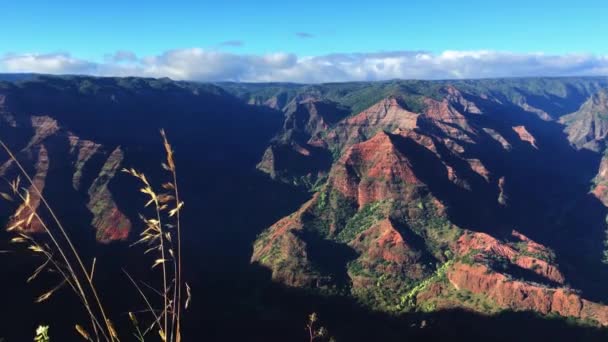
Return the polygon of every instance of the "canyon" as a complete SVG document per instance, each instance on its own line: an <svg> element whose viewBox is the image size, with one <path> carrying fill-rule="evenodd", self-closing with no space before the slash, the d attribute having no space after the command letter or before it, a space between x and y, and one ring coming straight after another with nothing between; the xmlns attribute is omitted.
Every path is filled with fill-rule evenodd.
<svg viewBox="0 0 608 342"><path fill-rule="evenodd" d="M160 179L159 129L164 127L176 148L190 215L184 218L197 234L189 243L192 255L210 275L231 269L266 272L272 284L288 291L304 291L316 296L338 296L368 310L395 317L460 310L491 317L510 312L532 312L547 320L559 317L592 327L608 326L608 281L606 219L608 215L608 157L604 154L608 125L607 78L546 78L446 81L396 81L323 84L318 85L175 82L167 79L64 77L34 75L15 81L0 81L0 136L32 176L36 186L76 228L75 233L94 250L130 245L141 228L135 203L140 199L131 181L119 173L122 168L139 167L152 179ZM29 211L10 202L0 208L1 217L8 225L29 216ZM20 170L2 153L0 160L0 176L13 180ZM41 232L40 223L33 219L23 230ZM41 199L31 186L27 188L36 209Z"/></svg>

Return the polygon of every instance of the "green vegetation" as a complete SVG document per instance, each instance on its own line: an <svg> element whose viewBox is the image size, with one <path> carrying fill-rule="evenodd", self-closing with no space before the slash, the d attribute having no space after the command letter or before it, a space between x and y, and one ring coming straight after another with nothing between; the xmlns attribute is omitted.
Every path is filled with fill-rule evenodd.
<svg viewBox="0 0 608 342"><path fill-rule="evenodd" d="M410 291L400 297L399 308L402 309L406 309L415 307L417 303L416 300L418 294L425 290L428 286L434 283L444 281L446 278L446 273L449 267L453 264L452 259L437 268L432 276L425 279L412 288Z"/></svg>
<svg viewBox="0 0 608 342"><path fill-rule="evenodd" d="M419 304L420 311L429 312L441 307L453 307L455 306L486 314L496 314L501 312L504 309L485 295L480 293L473 293L467 290L457 290L452 286L446 285L439 296L430 299L423 303Z"/></svg>
<svg viewBox="0 0 608 342"><path fill-rule="evenodd" d="M386 272L390 269L402 269L404 266L387 261L381 261L377 262L358 259L348 263L348 273L353 281L361 282L368 285L362 286L356 286L351 289L351 293L358 301L364 305L377 310L388 312L401 312L405 310L400 304L400 298L405 295L416 285L416 281L408 277L405 272Z"/></svg>
<svg viewBox="0 0 608 342"><path fill-rule="evenodd" d="M308 191L313 192L317 192L323 186L327 179L327 175L324 173L312 174L310 173L305 175L295 176L290 175L289 172L281 171L272 177L275 179L282 181L282 182L291 184L295 187L302 188Z"/></svg>
<svg viewBox="0 0 608 342"><path fill-rule="evenodd" d="M378 202L368 203L355 214L347 223L344 228L337 235L335 240L346 243L353 239L362 232L368 229L374 224L387 216L388 201L379 201Z"/></svg>
<svg viewBox="0 0 608 342"><path fill-rule="evenodd" d="M532 252L528 250L528 243L524 241L520 241L515 243L510 244L513 248L517 250L519 255L532 257L541 260L545 261L549 263L554 263L556 259L555 253L551 251L547 251L546 253Z"/></svg>
<svg viewBox="0 0 608 342"><path fill-rule="evenodd" d="M450 222L445 214L437 208L432 197L428 194L421 194L419 201L406 203L402 202L394 202L391 211L391 219L404 224L408 226L414 233L423 238L431 254L439 260L446 260L446 253L450 253L449 244L457 240L462 234L462 230Z"/></svg>
<svg viewBox="0 0 608 342"><path fill-rule="evenodd" d="M317 208L320 210L322 210L326 207L327 203L327 193L325 192L321 192L319 196L319 200L317 204Z"/></svg>
<svg viewBox="0 0 608 342"><path fill-rule="evenodd" d="M604 232L605 236L603 243L604 249L602 253L602 263L607 264L608 264L608 228L606 228L605 233ZM606 222L608 225L608 215L606 218Z"/></svg>
<svg viewBox="0 0 608 342"><path fill-rule="evenodd" d="M508 78L496 79L433 81L409 80L395 80L379 82L360 82L330 83L314 85L309 85L282 83L262 84L232 83L222 83L218 85L240 98L248 101L254 99L258 102L264 102L272 97L281 96L286 104L297 96L310 96L330 100L340 104L350 109L351 113L356 114L368 108L382 99L390 96L394 96L400 99L405 107L414 112L423 112L424 106L420 99L426 97L437 99L441 99L443 94L443 88L448 85L453 85L462 91L474 94L484 94L496 97L516 104L531 96L548 100L555 97L564 98L573 93L584 94L593 94L608 85L608 79L601 77L576 77L540 78Z"/></svg>
<svg viewBox="0 0 608 342"><path fill-rule="evenodd" d="M306 229L311 229L334 241L347 244L354 240L356 236L365 231L381 220L389 218L410 228L413 233L423 238L426 247L435 258L445 262L432 273L424 263L418 262L403 264L374 257L370 258L364 254L347 264L348 275L355 282L368 285L351 287L351 294L366 305L382 311L395 312L406 311L416 307L415 298L431 284L443 280L447 269L451 265L452 253L449 248L449 244L456 240L461 234L461 230L449 223L446 216L439 211L430 195L422 193L419 201L406 202L391 200L372 202L357 210L351 202L335 191L325 189L320 194L311 214L306 216L305 225ZM330 224L335 228L335 235L328 234ZM417 254L410 256L415 259L421 257ZM366 241L357 242L364 245Z"/></svg>
<svg viewBox="0 0 608 342"><path fill-rule="evenodd" d="M536 316L543 319L548 319L556 321L564 322L571 326L597 328L600 323L592 319L586 318L588 319L582 319L570 316L566 317L560 315L554 312L552 312L546 315L543 315L539 313L535 313Z"/></svg>
<svg viewBox="0 0 608 342"><path fill-rule="evenodd" d="M329 201L331 209L330 215L332 224L339 229L341 229L337 227L344 227L350 219L357 211L356 204L350 200L346 198L340 193L334 190L330 192Z"/></svg>
<svg viewBox="0 0 608 342"><path fill-rule="evenodd" d="M319 326L318 321L318 317L317 313L313 312L313 313L309 315L308 320L306 325L306 329L309 335L309 342L320 340L326 340L330 342L334 342L336 340L332 337L329 337L327 329L323 326Z"/></svg>

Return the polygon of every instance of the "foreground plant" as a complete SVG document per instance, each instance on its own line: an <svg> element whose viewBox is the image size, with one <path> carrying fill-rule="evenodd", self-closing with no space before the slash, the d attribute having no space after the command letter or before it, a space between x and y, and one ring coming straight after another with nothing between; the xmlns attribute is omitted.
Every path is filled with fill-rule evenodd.
<svg viewBox="0 0 608 342"><path fill-rule="evenodd" d="M83 326L77 323L74 328L85 341L104 341L115 342L121 340L112 322L109 318L94 283L96 258L87 267L64 226L32 179L10 149L0 140L0 144L17 167L21 175L9 183L11 193L0 193L4 199L20 203L17 210L10 220L6 231L14 233L11 243L24 245L24 250L35 256L40 256L43 260L26 282L32 281L45 271L59 275L57 285L35 299L37 303L46 301L58 290L66 285L76 294L87 313L88 323ZM162 185L163 192L156 191L144 174L132 169L124 171L138 178L144 185L141 191L150 197L146 207L153 205L154 213L152 218L142 217L147 226L136 244L146 243L149 247L146 253L157 251L158 255L152 267L162 266L162 284L160 309L154 308L154 303L148 299L138 282L125 272L143 299L154 320L148 327L142 330L134 314L130 312L129 316L134 326L136 338L140 341L156 326L161 340L165 342L181 342L181 317L182 307L187 308L191 300L190 289L182 280L180 211L184 204L179 198L176 168L173 157L173 151L164 131L160 131L166 154L166 162L161 164L168 173L170 180ZM39 214L40 209L46 210L51 219L48 224ZM27 230L35 219L40 232ZM32 195L41 201L41 209L37 204L33 204ZM21 176L25 178L27 187L21 185ZM40 330L40 335L44 337L48 333ZM186 298L181 292L186 289Z"/></svg>
<svg viewBox="0 0 608 342"><path fill-rule="evenodd" d="M12 217L6 230L16 234L10 241L13 243L26 245L28 251L33 254L42 257L43 261L26 282L34 281L44 270L61 275L57 285L37 298L38 303L48 300L54 293L66 284L70 287L80 300L88 315L89 323L89 329L93 334L95 341L115 341L119 340L102 304L93 280L95 259L90 269L86 268L82 259L65 228L33 180L12 152L1 140L1 145L27 182L29 189L21 186L21 176L9 183L12 194L2 193L1 196L7 200L20 202L18 209ZM38 213L38 208L32 204L32 197L30 193L36 195L51 218L52 226L43 220ZM25 228L29 226L35 218L45 236L41 238L34 236L34 232L28 232ZM85 328L80 328L85 332Z"/></svg>
<svg viewBox="0 0 608 342"><path fill-rule="evenodd" d="M150 216L140 215L147 228L140 235L140 239L133 245L146 244L148 248L145 253L156 253L157 257L151 268L161 267L162 273L162 287L160 291L163 302L162 309L155 310L139 284L127 275L137 289L148 308L153 315L155 324L163 341L181 341L181 310L188 307L191 299L189 286L182 282L181 239L181 231L180 212L184 204L180 199L177 178L176 167L173 157L173 151L164 131L161 130L166 156L166 161L160 165L169 175L169 180L161 185L159 190L153 186L144 174L134 169L123 169L123 172L127 173L138 179L142 185L141 192L148 196L148 200L144 207L151 208L152 213ZM185 288L187 297L183 299L182 292ZM133 316L132 321L136 324Z"/></svg>
<svg viewBox="0 0 608 342"><path fill-rule="evenodd" d="M318 340L327 338L328 332L326 328L318 325L318 316L316 312L314 312L308 316L308 320L306 325L306 329L309 335L309 342L312 342ZM334 338L330 336L329 341L331 342L335 342Z"/></svg>
<svg viewBox="0 0 608 342"><path fill-rule="evenodd" d="M36 334L34 338L34 342L50 342L50 339L48 331L49 331L49 326L44 326L40 325L36 330Z"/></svg>

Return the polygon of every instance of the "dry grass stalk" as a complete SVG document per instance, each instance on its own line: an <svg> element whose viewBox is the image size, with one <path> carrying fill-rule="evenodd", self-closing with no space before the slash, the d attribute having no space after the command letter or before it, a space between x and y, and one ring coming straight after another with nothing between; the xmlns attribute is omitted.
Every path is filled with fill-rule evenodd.
<svg viewBox="0 0 608 342"><path fill-rule="evenodd" d="M7 153L29 185L29 190L21 185L21 176L8 183L13 194L0 193L0 197L10 201L19 201L20 204L7 231L15 233L12 243L25 245L27 251L44 259L28 279L28 283L36 278L45 270L56 271L61 277L59 284L37 298L36 302L46 301L66 283L75 292L86 310L90 321L90 331L79 325L75 325L76 332L85 340L93 342L105 341L114 342L120 341L117 331L107 316L93 281L97 258L92 259L91 266L88 270L65 228L39 189L12 152L1 140L0 145ZM186 309L191 301L191 288L182 281L181 248L181 224L180 212L184 204L179 197L176 168L173 156L173 151L165 132L160 130L166 155L166 162L162 163L162 168L169 173L169 181L161 185L159 192L152 186L144 174L132 169L123 171L139 179L144 186L139 190L149 197L145 207L152 206L154 213L153 217L142 217L146 227L135 244L147 244L149 248L144 253L156 252L158 256L152 265L152 269L158 266L162 269L162 291L158 291L162 299L162 309L155 310L152 304L136 281L125 271L128 277L144 300L149 312L153 315L154 320L150 327L142 332L135 314L129 312L129 317L135 329L135 336L140 341L144 341L144 336L156 326L161 340L167 342L181 342L181 314L182 304ZM39 222L50 243L43 243L34 238L33 232L28 232L24 229L35 219ZM44 209L49 213L53 223L52 228L38 213L38 208L31 204L30 190L39 197ZM182 289L186 286L187 298L182 299ZM24 212L28 213L26 219L19 216Z"/></svg>
<svg viewBox="0 0 608 342"><path fill-rule="evenodd" d="M105 311L91 277L85 267L81 257L71 240L68 233L35 183L12 152L4 143L0 141L2 147L16 166L29 185L30 190L20 186L21 182L20 177L9 183L13 196L4 193L2 197L12 200L17 199L22 203L13 217L17 219L6 230L10 232L17 232L18 236L10 240L16 243L29 243L28 248L31 252L45 256L45 261L27 281L30 281L43 271L45 267L50 266L64 278L58 287L38 297L37 302L45 301L64 283L68 283L76 293L88 313L97 342L103 339L107 341L119 341L112 336L110 323L106 316ZM52 243L41 245L28 233L22 228L31 222L35 217ZM34 191L51 217L55 227L51 228L39 215L36 208L31 205L30 191ZM30 212L27 219L18 219L25 208Z"/></svg>
<svg viewBox="0 0 608 342"><path fill-rule="evenodd" d="M160 267L162 271L162 290L160 291L163 303L161 311L157 316L148 299L135 281L127 274L130 279L144 300L149 309L155 316L155 324L158 328L158 333L162 341L177 342L181 341L181 314L182 306L186 307L190 301L190 294L185 301L182 297L182 290L184 286L182 279L181 244L181 221L180 212L184 205L179 196L179 189L177 179L176 165L173 157L174 153L171 145L168 140L165 132L161 129L161 134L166 155L166 161L161 164L162 168L169 173L169 180L161 185L158 189L152 186L147 177L142 173L134 169L122 169L127 173L138 179L142 185L140 191L148 197L144 207L152 207L153 217L141 216L142 220L146 226L139 239L135 244L146 244L148 247L145 253L157 252L157 257L153 263L152 268ZM189 295L190 288L186 287Z"/></svg>

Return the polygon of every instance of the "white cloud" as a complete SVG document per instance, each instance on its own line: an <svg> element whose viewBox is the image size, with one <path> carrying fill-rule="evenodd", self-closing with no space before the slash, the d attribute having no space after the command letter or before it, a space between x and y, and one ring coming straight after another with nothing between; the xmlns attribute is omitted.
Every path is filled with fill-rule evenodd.
<svg viewBox="0 0 608 342"><path fill-rule="evenodd" d="M77 74L84 73L95 73L96 64L71 57L71 55L66 53L57 53L53 54L8 54L0 59L0 67L7 71L26 72L33 72L54 74L63 73Z"/></svg>
<svg viewBox="0 0 608 342"><path fill-rule="evenodd" d="M481 50L477 51L446 51L437 54L423 51L404 51L369 53L334 54L318 56L299 56L287 53L276 53L261 55L236 54L198 48L167 50L160 55L140 57L129 51L120 51L110 55L101 62L82 60L65 53L47 54L10 54L0 57L0 70L7 72L30 72L60 74L87 74L105 76L127 76L166 77L181 80L214 81L243 81L260 82L277 81L309 83L396 79L436 79L538 76L608 75L608 55L578 54L552 55L540 53L516 53Z"/></svg>

